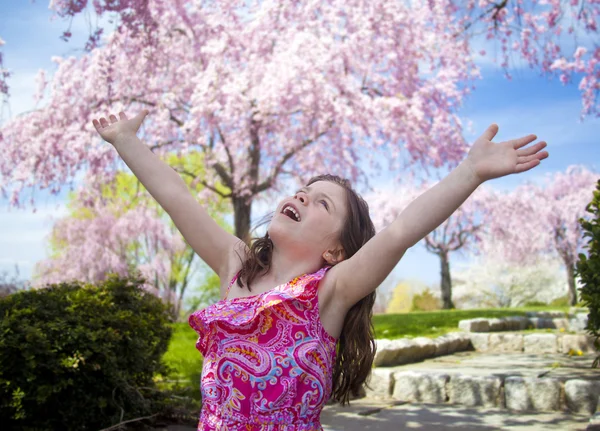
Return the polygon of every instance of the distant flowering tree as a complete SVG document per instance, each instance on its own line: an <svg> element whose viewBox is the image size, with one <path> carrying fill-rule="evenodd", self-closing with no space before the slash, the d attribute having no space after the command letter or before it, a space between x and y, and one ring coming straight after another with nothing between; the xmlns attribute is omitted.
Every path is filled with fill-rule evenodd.
<svg viewBox="0 0 600 431"><path fill-rule="evenodd" d="M76 193L72 193L68 206L69 214L56 222L48 239L50 250L49 258L37 263L33 275L35 287L74 280L101 284L111 272L124 277L140 274L147 280L144 288L174 305L176 314L181 310L183 297L199 267L200 261L194 251L186 245L180 234L161 208L145 190L133 175L117 171L114 181L98 189L84 187ZM208 212L224 227L228 229L222 217L227 206L222 203L207 207ZM169 162L174 166L201 165L199 155L193 154L184 160L171 157ZM195 191L199 191L202 187L196 184ZM188 186L195 190L190 184L191 180L187 179Z"/></svg>
<svg viewBox="0 0 600 431"><path fill-rule="evenodd" d="M539 256L535 263L512 263L504 261L500 256L493 254L478 256L467 268L453 271L453 295L462 308L516 307L525 305L529 302L537 302L548 303L565 295L565 288L566 282L562 269L562 261L556 257L546 256Z"/></svg>
<svg viewBox="0 0 600 431"><path fill-rule="evenodd" d="M585 210L592 197L595 184L600 177L600 173L593 172L581 166L571 165L563 172L547 174L542 185L528 184L518 187L512 192L503 194L498 201L502 203L492 207L486 224L488 228L484 234L480 253L494 255L509 262L518 263L535 263L540 255L560 258L567 271L568 295L570 304L574 306L577 302L576 280L574 276L575 264L584 244L583 232L578 220L589 217Z"/></svg>
<svg viewBox="0 0 600 431"><path fill-rule="evenodd" d="M489 205L493 201L491 188L482 185L464 202L462 206L437 228L421 240L428 251L438 256L440 260L441 277L440 290L443 309L451 309L455 308L452 298L452 279L450 269L450 253L457 252L464 254L470 252L474 252L480 239L479 232L483 228L482 221ZM412 201L436 183L425 182L420 185L414 186L395 187L393 191L381 191L370 198L374 222L379 230L391 223Z"/></svg>
<svg viewBox="0 0 600 431"><path fill-rule="evenodd" d="M71 201L72 214L57 220L53 228L50 239L53 250L49 258L36 264L34 278L36 287L68 281L78 280L89 282L99 282L105 280L110 273L126 276L138 271L147 281L145 288L163 299L176 305L177 292L169 289L172 263L185 251L185 244L180 236L170 231L155 209L139 206L127 209L118 209L113 206L102 204L102 200L82 189L76 198ZM85 199L92 199L92 205L85 206L81 205Z"/></svg>

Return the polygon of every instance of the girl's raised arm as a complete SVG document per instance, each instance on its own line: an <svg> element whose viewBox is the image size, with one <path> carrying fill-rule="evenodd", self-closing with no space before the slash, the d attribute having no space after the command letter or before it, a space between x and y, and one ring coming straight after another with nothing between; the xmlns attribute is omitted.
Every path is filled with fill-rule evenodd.
<svg viewBox="0 0 600 431"><path fill-rule="evenodd" d="M104 118L93 120L93 124L103 139L112 144L126 164L153 197L169 215L180 232L191 247L222 279L228 276L228 265L232 249L242 241L222 229L210 216L191 194L182 178L167 164L161 160L135 135L148 112L145 110L130 120L122 111L118 118L111 114L108 121Z"/></svg>
<svg viewBox="0 0 600 431"><path fill-rule="evenodd" d="M350 258L334 266L329 272L336 292L335 297L342 301L341 306L349 310L352 306L377 288L394 268L406 251L439 226L485 181L503 176L527 171L540 164L541 160L549 156L547 151L540 151L547 145L543 140L530 147L522 148L536 139L536 135L529 135L521 138L499 143L490 142L498 131L498 126L494 124L473 144L466 159L444 179L413 201L388 227L377 234Z"/></svg>

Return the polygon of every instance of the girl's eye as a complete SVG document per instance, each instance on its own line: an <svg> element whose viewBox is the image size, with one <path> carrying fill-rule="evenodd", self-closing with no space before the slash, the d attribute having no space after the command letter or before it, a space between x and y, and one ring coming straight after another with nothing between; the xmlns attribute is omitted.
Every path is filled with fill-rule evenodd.
<svg viewBox="0 0 600 431"><path fill-rule="evenodd" d="M319 202L322 202L324 205L326 209L328 209L328 205L326 201L322 200Z"/></svg>

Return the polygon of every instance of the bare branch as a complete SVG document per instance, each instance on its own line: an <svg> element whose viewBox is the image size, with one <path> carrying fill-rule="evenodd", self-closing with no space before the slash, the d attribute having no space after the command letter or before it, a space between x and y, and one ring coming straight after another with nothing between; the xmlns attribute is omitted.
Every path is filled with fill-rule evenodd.
<svg viewBox="0 0 600 431"><path fill-rule="evenodd" d="M197 181L205 187L209 189L214 192L220 196L224 198L228 198L231 197L231 193L226 194L221 192L215 187L209 184L204 180L198 180L199 176L183 168L181 168L175 167L174 170L179 173L187 176L191 178L192 180Z"/></svg>
<svg viewBox="0 0 600 431"><path fill-rule="evenodd" d="M453 35L453 37L457 37L462 33L467 31L473 24L474 22L478 21L488 14L493 11L494 28L497 28L497 22L496 18L498 13L507 5L508 0L503 0L500 4L492 4L488 9L483 12L475 19L467 23L464 27L462 32L458 32Z"/></svg>
<svg viewBox="0 0 600 431"><path fill-rule="evenodd" d="M235 166L227 143L219 126L217 124L217 129L221 140L225 149L227 155L231 173L232 176L234 176L235 170Z"/></svg>
<svg viewBox="0 0 600 431"><path fill-rule="evenodd" d="M216 172L223 181L223 182L231 191L234 188L233 181L232 177L228 174L223 166L219 163L215 163L213 166Z"/></svg>
<svg viewBox="0 0 600 431"><path fill-rule="evenodd" d="M271 187L277 177L282 171L285 164L290 158L298 152L307 147L316 141L322 136L333 126L334 122L331 118L328 122L328 129L320 133L315 137L311 139L304 140L301 145L294 148L284 155L279 162L274 168L271 175L264 181L260 184L256 185L252 190L253 194L257 194Z"/></svg>

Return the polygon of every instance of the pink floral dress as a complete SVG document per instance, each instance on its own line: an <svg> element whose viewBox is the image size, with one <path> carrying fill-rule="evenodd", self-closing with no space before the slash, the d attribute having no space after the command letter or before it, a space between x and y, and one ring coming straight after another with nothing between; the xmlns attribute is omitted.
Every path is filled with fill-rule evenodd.
<svg viewBox="0 0 600 431"><path fill-rule="evenodd" d="M315 273L302 275L263 294L220 301L204 309L194 312L189 319L189 324L199 335L196 346L204 358L201 381L202 405L198 430L295 431L321 430L320 412L332 393L332 377L336 354L336 339L326 332L320 321L317 290L320 281L330 267L326 266ZM237 276L230 282L228 291L236 280Z"/></svg>

